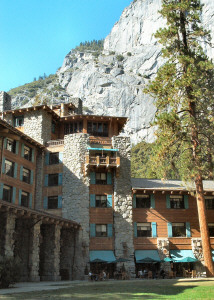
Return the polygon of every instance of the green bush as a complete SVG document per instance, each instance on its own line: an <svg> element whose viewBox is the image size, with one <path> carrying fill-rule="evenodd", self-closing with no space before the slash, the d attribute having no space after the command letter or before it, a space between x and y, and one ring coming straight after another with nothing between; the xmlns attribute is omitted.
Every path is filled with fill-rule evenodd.
<svg viewBox="0 0 214 300"><path fill-rule="evenodd" d="M116 56L117 60L121 62L122 61L124 60L124 56L120 54Z"/></svg>
<svg viewBox="0 0 214 300"><path fill-rule="evenodd" d="M127 52L127 56L131 56L132 55L131 52Z"/></svg>
<svg viewBox="0 0 214 300"><path fill-rule="evenodd" d="M0 288L8 288L10 284L16 283L19 277L20 261L17 260L19 259L15 259L12 257L1 257L0 260Z"/></svg>

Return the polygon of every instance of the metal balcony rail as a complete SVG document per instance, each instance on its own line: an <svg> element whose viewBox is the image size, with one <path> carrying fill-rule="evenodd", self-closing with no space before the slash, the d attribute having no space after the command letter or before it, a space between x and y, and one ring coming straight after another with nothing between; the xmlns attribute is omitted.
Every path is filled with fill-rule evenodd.
<svg viewBox="0 0 214 300"><path fill-rule="evenodd" d="M64 140L62 139L58 139L60 140L51 140L46 143L46 147L52 147L57 146L64 145Z"/></svg>

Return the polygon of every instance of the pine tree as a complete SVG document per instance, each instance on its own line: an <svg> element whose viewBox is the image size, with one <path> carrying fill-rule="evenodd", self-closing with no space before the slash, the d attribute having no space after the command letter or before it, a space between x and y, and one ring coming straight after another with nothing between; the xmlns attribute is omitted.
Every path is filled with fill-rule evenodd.
<svg viewBox="0 0 214 300"><path fill-rule="evenodd" d="M158 30L155 36L163 46L162 53L165 63L159 70L156 77L149 85L146 91L156 99L155 103L157 108L155 123L157 126L155 148L155 155L153 159L154 166L162 171L163 176L166 176L172 163L178 169L181 179L188 183L195 183L195 188L203 250L203 253L207 276L214 276L214 272L211 251L204 196L203 183L202 179L206 179L213 175L214 123L214 67L212 63L205 54L201 46L201 42L210 44L210 39L209 32L203 29L201 25L200 18L202 7L199 0L162 0L162 8L160 13L167 21L166 27Z"/></svg>

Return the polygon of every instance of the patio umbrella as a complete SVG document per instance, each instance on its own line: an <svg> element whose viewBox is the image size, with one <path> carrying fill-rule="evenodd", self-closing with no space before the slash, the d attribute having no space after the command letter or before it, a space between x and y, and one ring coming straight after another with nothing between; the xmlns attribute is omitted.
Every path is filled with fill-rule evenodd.
<svg viewBox="0 0 214 300"><path fill-rule="evenodd" d="M153 259L149 257L147 257L143 259L138 261L138 263L155 263L159 261Z"/></svg>
<svg viewBox="0 0 214 300"><path fill-rule="evenodd" d="M181 262L185 263L188 262L197 262L198 260L198 259L191 257L186 257L180 260L175 260L176 263Z"/></svg>

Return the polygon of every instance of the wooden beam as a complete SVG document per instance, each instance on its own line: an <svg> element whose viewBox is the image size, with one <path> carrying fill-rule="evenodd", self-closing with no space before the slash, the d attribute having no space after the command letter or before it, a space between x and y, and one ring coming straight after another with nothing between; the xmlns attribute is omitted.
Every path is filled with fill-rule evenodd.
<svg viewBox="0 0 214 300"><path fill-rule="evenodd" d="M3 133L0 131L1 136L4 137L11 138L11 139L19 141L20 140L20 136L16 135L17 134L7 133Z"/></svg>

